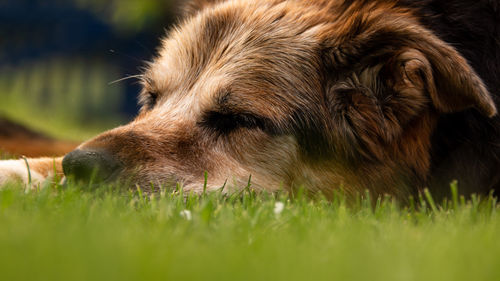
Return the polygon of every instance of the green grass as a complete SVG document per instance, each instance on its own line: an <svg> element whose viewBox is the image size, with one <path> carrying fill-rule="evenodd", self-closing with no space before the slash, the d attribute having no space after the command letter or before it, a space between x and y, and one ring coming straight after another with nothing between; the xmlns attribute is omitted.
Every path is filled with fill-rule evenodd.
<svg viewBox="0 0 500 281"><path fill-rule="evenodd" d="M147 195L139 191L119 191L104 187L96 190L89 190L71 185L67 187L55 186L27 193L20 186L12 185L0 190L0 280L269 280L500 280L500 222L499 209L494 199L473 197L468 203L458 197L438 206L428 199L420 198L419 207L402 207L388 199L380 201L373 208L367 199L361 199L348 206L340 196L330 202L322 199L290 198L284 195L258 194L251 192L226 196L216 193L184 196L178 192L159 192L153 195ZM285 203L283 211L277 215L275 211L277 201ZM186 216L185 209L190 211L191 219Z"/></svg>

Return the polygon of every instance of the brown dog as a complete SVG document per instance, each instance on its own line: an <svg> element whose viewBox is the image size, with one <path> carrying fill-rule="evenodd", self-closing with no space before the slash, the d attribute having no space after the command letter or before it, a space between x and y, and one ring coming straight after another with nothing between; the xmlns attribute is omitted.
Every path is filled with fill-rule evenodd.
<svg viewBox="0 0 500 281"><path fill-rule="evenodd" d="M283 187L290 190L302 186L312 193L321 192L328 194L339 187L349 194L368 190L377 195L387 193L402 199L428 186L436 194L445 193L451 180L457 178L463 193L484 192L500 187L500 126L491 92L498 96L500 62L500 37L499 10L495 1L471 1L295 0L192 1L183 21L168 34L155 58L143 75L144 89L140 96L142 111L130 124L103 133L57 161L57 172L96 182L119 180L145 187L181 182L185 190L197 192L203 189L204 171L208 173L208 190L224 186L238 188L245 187L250 176L253 188L273 190ZM0 182L15 177L26 179L26 167L23 161L0 162ZM42 180L53 171L53 160L29 160L33 179Z"/></svg>

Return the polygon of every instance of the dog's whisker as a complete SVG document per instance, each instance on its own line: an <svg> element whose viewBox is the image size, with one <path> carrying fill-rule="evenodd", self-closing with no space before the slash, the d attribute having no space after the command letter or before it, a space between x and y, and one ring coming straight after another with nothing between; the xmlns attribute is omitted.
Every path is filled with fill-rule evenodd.
<svg viewBox="0 0 500 281"><path fill-rule="evenodd" d="M108 83L108 85L116 84L117 83L128 80L132 79L136 79L141 80L143 77L143 75L141 74L137 75L132 75L121 78Z"/></svg>

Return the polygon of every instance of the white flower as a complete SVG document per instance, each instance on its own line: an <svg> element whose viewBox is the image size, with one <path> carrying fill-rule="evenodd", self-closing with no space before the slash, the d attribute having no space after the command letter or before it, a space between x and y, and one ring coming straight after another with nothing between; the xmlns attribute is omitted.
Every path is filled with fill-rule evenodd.
<svg viewBox="0 0 500 281"><path fill-rule="evenodd" d="M274 208L274 210L273 210L276 215L279 215L283 210L285 205L283 204L285 203L280 202L276 202Z"/></svg>
<svg viewBox="0 0 500 281"><path fill-rule="evenodd" d="M180 216L185 219L189 221L190 220L192 219L192 216L190 211L188 210L184 210L180 212Z"/></svg>

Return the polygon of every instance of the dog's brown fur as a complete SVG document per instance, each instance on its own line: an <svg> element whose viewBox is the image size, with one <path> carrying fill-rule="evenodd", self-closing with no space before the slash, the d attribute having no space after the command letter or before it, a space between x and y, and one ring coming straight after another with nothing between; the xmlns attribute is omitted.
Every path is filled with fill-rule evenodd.
<svg viewBox="0 0 500 281"><path fill-rule="evenodd" d="M181 182L187 190L198 191L202 190L204 170L209 174L209 190L225 186L244 187L251 174L254 188L274 190L282 186L290 190L304 185L311 193L321 192L327 195L340 187L350 195L369 189L374 194L390 194L403 199L427 186L431 178L433 136L441 116L466 111L473 108L487 118L496 115L496 108L491 96L481 79L459 52L422 25L418 13L396 1L284 0L206 0L191 2L186 11L186 17L164 40L158 54L143 75L144 90L139 98L143 108L137 118L128 125L111 130L81 145L82 150L106 151L124 164L119 177L143 186Z"/></svg>

